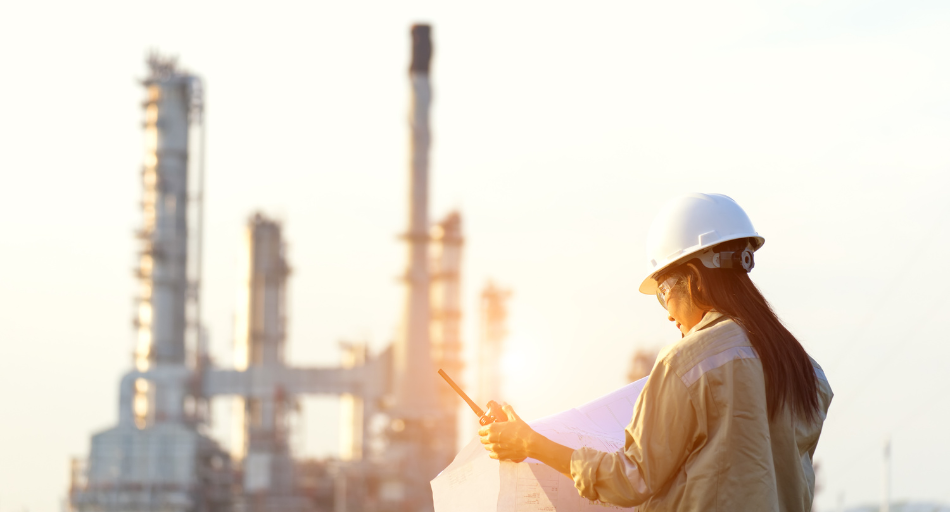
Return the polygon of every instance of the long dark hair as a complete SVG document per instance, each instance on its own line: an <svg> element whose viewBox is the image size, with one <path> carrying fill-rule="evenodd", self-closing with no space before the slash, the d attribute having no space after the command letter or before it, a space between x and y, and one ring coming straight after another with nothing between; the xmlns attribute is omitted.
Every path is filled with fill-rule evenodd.
<svg viewBox="0 0 950 512"><path fill-rule="evenodd" d="M680 277L677 287L683 286L689 292L694 304L704 310L713 309L730 318L744 329L760 359L764 372L768 413L770 419L774 419L786 404L791 412L808 421L817 419L819 409L816 375L807 352L779 319L768 302L750 279L748 273L741 269L708 269L697 259L692 259L668 271L663 275ZM742 251L746 246L747 240L741 239L720 244L716 249L726 251Z"/></svg>

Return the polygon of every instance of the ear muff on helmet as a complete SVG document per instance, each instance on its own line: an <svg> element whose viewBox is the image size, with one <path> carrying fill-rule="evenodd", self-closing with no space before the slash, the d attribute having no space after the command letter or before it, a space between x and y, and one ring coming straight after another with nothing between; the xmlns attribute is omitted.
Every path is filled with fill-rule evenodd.
<svg viewBox="0 0 950 512"><path fill-rule="evenodd" d="M717 251L715 246L702 251L697 257L706 268L716 268L742 270L749 273L755 265L754 256L754 250L750 242L740 251Z"/></svg>
<svg viewBox="0 0 950 512"><path fill-rule="evenodd" d="M750 272L755 265L754 260L754 254L750 249L746 249L740 252L730 252L724 251L719 253L719 268L730 269L742 269L746 272Z"/></svg>

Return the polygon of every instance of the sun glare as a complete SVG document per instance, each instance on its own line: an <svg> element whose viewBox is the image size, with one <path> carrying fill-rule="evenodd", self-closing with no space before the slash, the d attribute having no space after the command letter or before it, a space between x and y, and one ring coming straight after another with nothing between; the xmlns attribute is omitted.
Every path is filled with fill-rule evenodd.
<svg viewBox="0 0 950 512"><path fill-rule="evenodd" d="M533 359L529 350L530 343L518 338L512 338L506 341L501 358L499 362L502 384L501 388L503 395L500 399L508 402L517 401L524 393L525 389L536 376L537 363Z"/></svg>

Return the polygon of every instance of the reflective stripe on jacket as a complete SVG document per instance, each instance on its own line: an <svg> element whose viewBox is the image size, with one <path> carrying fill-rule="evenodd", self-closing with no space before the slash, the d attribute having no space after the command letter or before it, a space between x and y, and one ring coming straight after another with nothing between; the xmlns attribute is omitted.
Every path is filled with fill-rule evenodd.
<svg viewBox="0 0 950 512"><path fill-rule="evenodd" d="M810 512L814 493L814 474L812 459L833 394L821 367L812 359L817 378L820 410L817 423L807 424L784 410L772 421L768 419L763 368L744 330L730 319L712 310L680 341L661 352L635 407L632 420L626 429L625 449L611 454L584 447L573 452L570 471L581 497L627 507L640 505L640 511L757 511Z"/></svg>

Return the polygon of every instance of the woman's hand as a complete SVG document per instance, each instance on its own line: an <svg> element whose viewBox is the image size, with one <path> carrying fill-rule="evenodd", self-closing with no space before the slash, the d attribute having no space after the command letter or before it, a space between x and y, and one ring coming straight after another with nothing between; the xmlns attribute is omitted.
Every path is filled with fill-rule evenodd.
<svg viewBox="0 0 950 512"><path fill-rule="evenodd" d="M478 432L482 443L492 459L520 462L529 457L536 459L553 468L568 478L573 479L570 469L573 449L556 443L537 433L521 420L510 405L505 404L502 409L509 419L504 422L497 422L481 427Z"/></svg>
<svg viewBox="0 0 950 512"><path fill-rule="evenodd" d="M530 456L530 446L537 435L515 412L510 405L505 404L502 408L509 421L491 423L480 428L478 432L481 441L492 459L520 462Z"/></svg>

